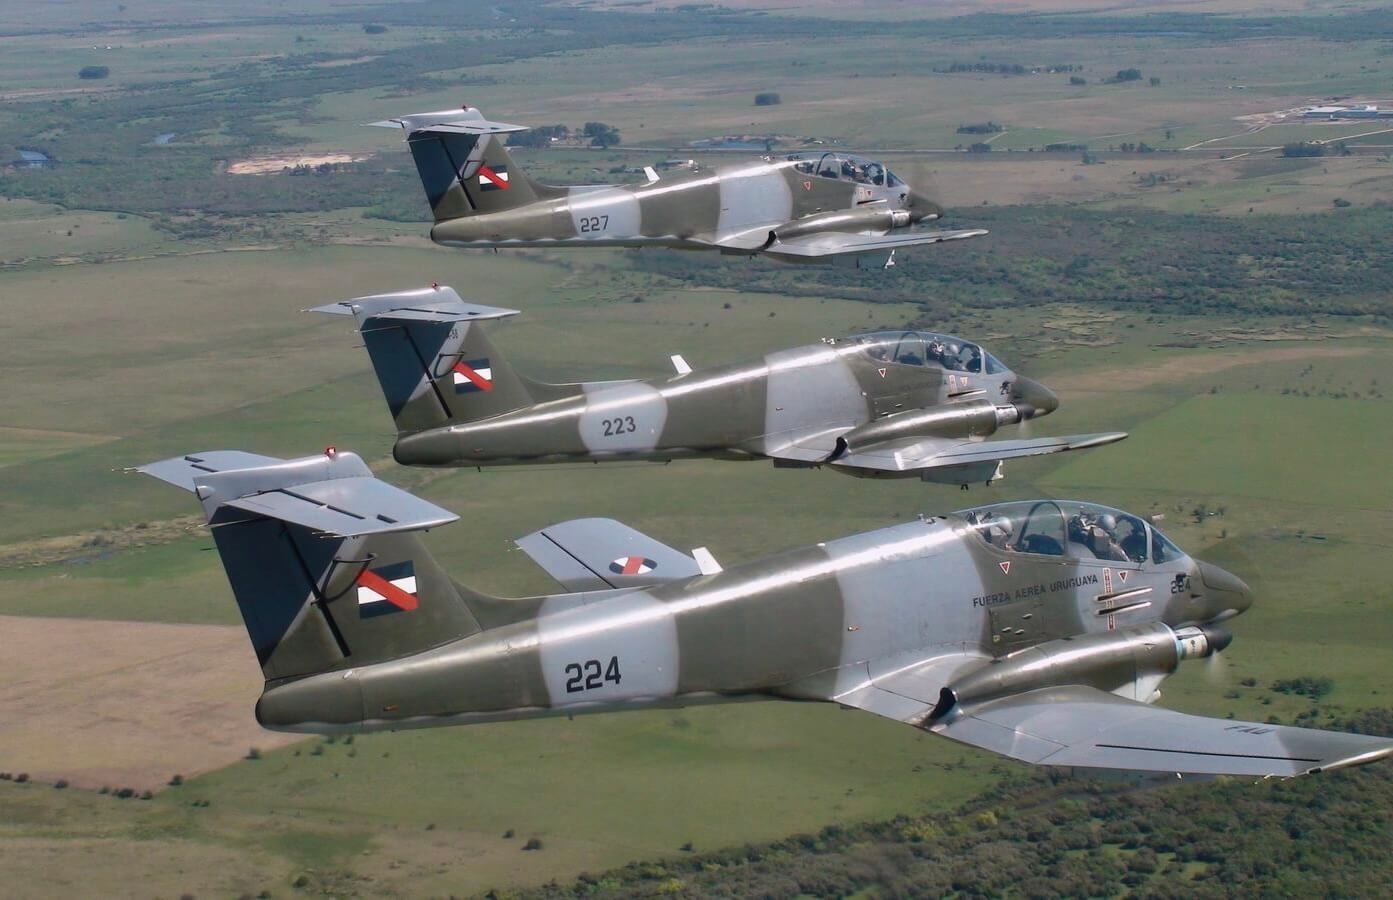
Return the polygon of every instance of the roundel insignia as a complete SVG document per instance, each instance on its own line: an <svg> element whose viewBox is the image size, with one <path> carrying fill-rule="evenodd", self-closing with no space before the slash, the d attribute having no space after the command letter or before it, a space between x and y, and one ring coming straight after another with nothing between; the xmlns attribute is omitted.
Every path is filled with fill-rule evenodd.
<svg viewBox="0 0 1393 900"><path fill-rule="evenodd" d="M653 560L640 556L627 556L616 559L610 563L609 570L615 574L630 576L646 574L654 570L658 564Z"/></svg>

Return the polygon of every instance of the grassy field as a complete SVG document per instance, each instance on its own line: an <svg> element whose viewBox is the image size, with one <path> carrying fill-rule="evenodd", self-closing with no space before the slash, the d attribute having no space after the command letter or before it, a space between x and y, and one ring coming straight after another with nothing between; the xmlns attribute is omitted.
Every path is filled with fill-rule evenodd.
<svg viewBox="0 0 1393 900"><path fill-rule="evenodd" d="M12 144L72 147L55 174L11 172L7 184L65 196L63 177L86 181L107 140L121 146L118 165L158 173L247 195L316 186L323 198L273 215L210 213L188 198L140 215L16 199L0 201L0 563L0 614L203 626L250 664L227 585L189 496L121 469L178 453L224 447L295 456L332 444L361 451L386 477L464 516L427 540L455 576L487 592L530 595L554 588L511 541L550 522L611 515L678 547L708 546L725 563L970 504L1037 495L1085 497L1151 515L1183 546L1248 578L1258 593L1219 669L1189 665L1166 686L1166 704L1211 714L1291 720L1312 702L1271 690L1273 680L1314 674L1334 680L1324 711L1387 706L1390 591L1381 564L1393 543L1388 479L1390 335L1385 319L1140 315L1107 302L1022 308L1013 299L952 312L953 327L1061 392L1062 410L1031 425L1035 434L1129 429L1128 442L1084 455L1012 464L1003 483L969 493L736 462L410 473L389 464L389 418L357 338L343 322L299 313L312 304L441 281L473 300L524 310L493 335L518 370L546 381L659 375L673 352L706 366L842 333L906 324L933 307L806 296L697 288L645 272L628 252L470 254L426 246L422 224L362 217L374 196L340 202L343 181L216 175L224 162L281 151L377 153L365 166L410 166L397 134L358 127L370 119L470 102L504 121L618 124L628 145L664 147L723 133L779 133L896 150L942 150L975 140L956 127L991 120L1006 125L988 158L910 151L890 158L895 170L969 216L978 205L1085 204L1144 222L1147 209L1193 215L1312 214L1341 198L1363 207L1393 198L1393 167L1382 157L1221 160L1178 152L1108 158L1103 166L1028 152L1049 142L1231 147L1340 136L1366 128L1281 124L1250 135L1248 118L1335 94L1381 97L1391 59L1379 40L1323 41L1312 35L1235 40L1114 30L1103 37L945 36L902 18L944 14L935 4L867 3L845 35L790 39L752 16L743 35L689 12L694 37L604 44L583 20L548 20L576 46L469 66L476 49L519 36L501 12L475 4L483 20L364 33L361 23L402 11L356 3L253 3L232 11L207 3L130 0L114 28L87 3L48 3L22 17L0 10L0 29L50 31L0 37L0 129ZM442 895L541 883L626 863L814 831L828 824L955 808L1013 765L866 715L828 707L765 703L304 742L219 768L143 800L0 781L0 883L60 897L100 883L111 896L239 895L303 889L334 894ZM133 710L107 693L64 693L77 721L111 721L153 705L140 748L191 711L169 666ZM664 152L553 151L519 158L557 177L590 180ZM1147 9L1326 16L1338 3L1208 0ZM934 72L957 62L1082 65L1081 77ZM111 133L75 139L77 111L127 103ZM844 14L820 0L758 4L789 16ZM1090 0L1031 0L1030 8L1118 14ZM452 54L423 71L411 57L447 40ZM0 770L58 774L20 755L0 758ZM770 264L713 257L711 266L754 272ZM109 80L79 82L78 67L110 64ZM414 208L425 215L413 178L396 173ZM1130 66L1143 70L1141 83L1105 83ZM758 91L779 91L781 105L754 108ZM155 132L175 132L168 154L150 143Z"/></svg>

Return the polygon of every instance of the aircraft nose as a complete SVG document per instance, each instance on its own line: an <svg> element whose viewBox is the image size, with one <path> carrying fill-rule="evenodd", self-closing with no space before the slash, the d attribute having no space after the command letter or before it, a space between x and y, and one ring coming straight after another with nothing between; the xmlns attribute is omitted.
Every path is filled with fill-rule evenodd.
<svg viewBox="0 0 1393 900"><path fill-rule="evenodd" d="M1252 604L1253 600L1251 588L1241 579L1223 568L1197 559L1198 574L1203 585L1205 598L1203 602L1208 614L1204 617L1209 620L1230 618L1246 611Z"/></svg>
<svg viewBox="0 0 1393 900"><path fill-rule="evenodd" d="M1025 417L1029 418L1048 414L1056 410L1059 405L1058 397L1049 389L1039 382L1021 376L1017 376L1012 394L1013 401L1028 407L1032 411Z"/></svg>

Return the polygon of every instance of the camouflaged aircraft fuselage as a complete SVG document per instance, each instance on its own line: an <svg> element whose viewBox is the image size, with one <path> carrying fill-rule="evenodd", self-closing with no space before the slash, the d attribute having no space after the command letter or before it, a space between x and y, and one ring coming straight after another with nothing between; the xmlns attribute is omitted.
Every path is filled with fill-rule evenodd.
<svg viewBox="0 0 1393 900"><path fill-rule="evenodd" d="M769 353L756 360L694 370L679 356L673 358L675 375L652 380L551 384L534 381L517 373L484 333L488 321L514 315L516 311L466 303L449 287L437 285L425 289L370 296L317 307L314 311L354 317L399 432L394 457L404 465L473 466L592 461L666 461L685 458L770 459L780 466L811 467L826 465L854 475L915 478L952 484L985 483L996 477L1002 460L1091 447L1122 439L1122 433L986 440L1000 428L1053 412L1059 401L1045 386L1015 373L980 346L952 335L915 331L875 332Z"/></svg>
<svg viewBox="0 0 1393 900"><path fill-rule="evenodd" d="M484 630L400 660L359 667L348 657L336 671L270 685L256 712L266 727L317 732L372 730L759 698L827 699L848 694L902 665L943 654L948 667L942 676L1050 639L1168 623L1202 622L1247 605L1246 588L1231 576L1181 555L1160 563L1101 560L1079 547L1077 555L1049 557L992 546L956 514L915 521L787 552L710 575L625 591L623 575L613 575L617 590L510 601L484 598L448 581L438 569L415 566L420 596L460 594ZM372 551L383 565L410 552L379 540ZM324 591L331 597L352 583L347 570Z"/></svg>
<svg viewBox="0 0 1393 900"><path fill-rule="evenodd" d="M1045 388L1004 368L991 374L948 370L936 365L894 362L894 347L902 333L885 333L835 340L768 354L754 362L736 363L645 382L602 382L554 387L570 394L490 418L402 435L393 453L403 465L489 465L597 460L668 460L691 457L774 458L782 464L798 465L790 451L824 433L857 434L854 430L910 410L933 410L937 415L921 432L949 437L982 438L1026 415L1050 412L1058 403ZM423 394L411 403L429 407L420 420L435 420L435 396ZM806 456L807 464L827 456L826 451ZM398 422L410 420L407 409Z"/></svg>
<svg viewBox="0 0 1393 900"><path fill-rule="evenodd" d="M681 249L710 249L717 236L725 236L728 254L758 249L772 243L771 225L798 222L778 230L783 240L816 231L887 232L941 216L942 209L909 189L908 185L878 186L840 178L840 168L825 175L799 169L799 160L760 161L668 172L655 182L633 185L535 186L536 199L526 205L470 214L462 208L457 219L446 217L432 228L431 239L437 243L458 247L611 245L616 246L663 246Z"/></svg>
<svg viewBox="0 0 1393 900"><path fill-rule="evenodd" d="M525 127L487 121L476 108L464 107L372 123L404 130L435 221L430 238L443 245L470 248L610 246L717 250L726 254L763 255L795 263L841 258L856 262L874 256L879 265L889 265L896 249L986 235L982 229L944 230L915 227L941 218L943 209L914 190L879 161L823 150L712 167L692 166L660 173L648 167L642 184L556 186L534 181L512 158L502 138Z"/></svg>

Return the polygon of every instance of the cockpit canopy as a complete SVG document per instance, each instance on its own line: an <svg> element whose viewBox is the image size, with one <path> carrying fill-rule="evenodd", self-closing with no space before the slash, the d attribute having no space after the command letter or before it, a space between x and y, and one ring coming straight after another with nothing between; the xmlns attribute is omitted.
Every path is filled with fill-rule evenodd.
<svg viewBox="0 0 1393 900"><path fill-rule="evenodd" d="M833 152L819 153L792 153L786 158L797 162L795 169L804 174L874 186L894 188L904 186L904 182L880 162L853 155Z"/></svg>
<svg viewBox="0 0 1393 900"><path fill-rule="evenodd" d="M1156 528L1140 518L1119 510L1095 504L1075 501L1038 500L1002 503L960 511L954 514L965 521L977 537L999 550L1050 556L1066 556L1078 559L1161 564L1182 558L1186 555Z"/></svg>
<svg viewBox="0 0 1393 900"><path fill-rule="evenodd" d="M952 335L917 331L876 332L859 335L851 339L863 345L866 353L878 362L893 362L901 365L936 366L947 370L990 375L1006 373L1009 369L977 345Z"/></svg>

